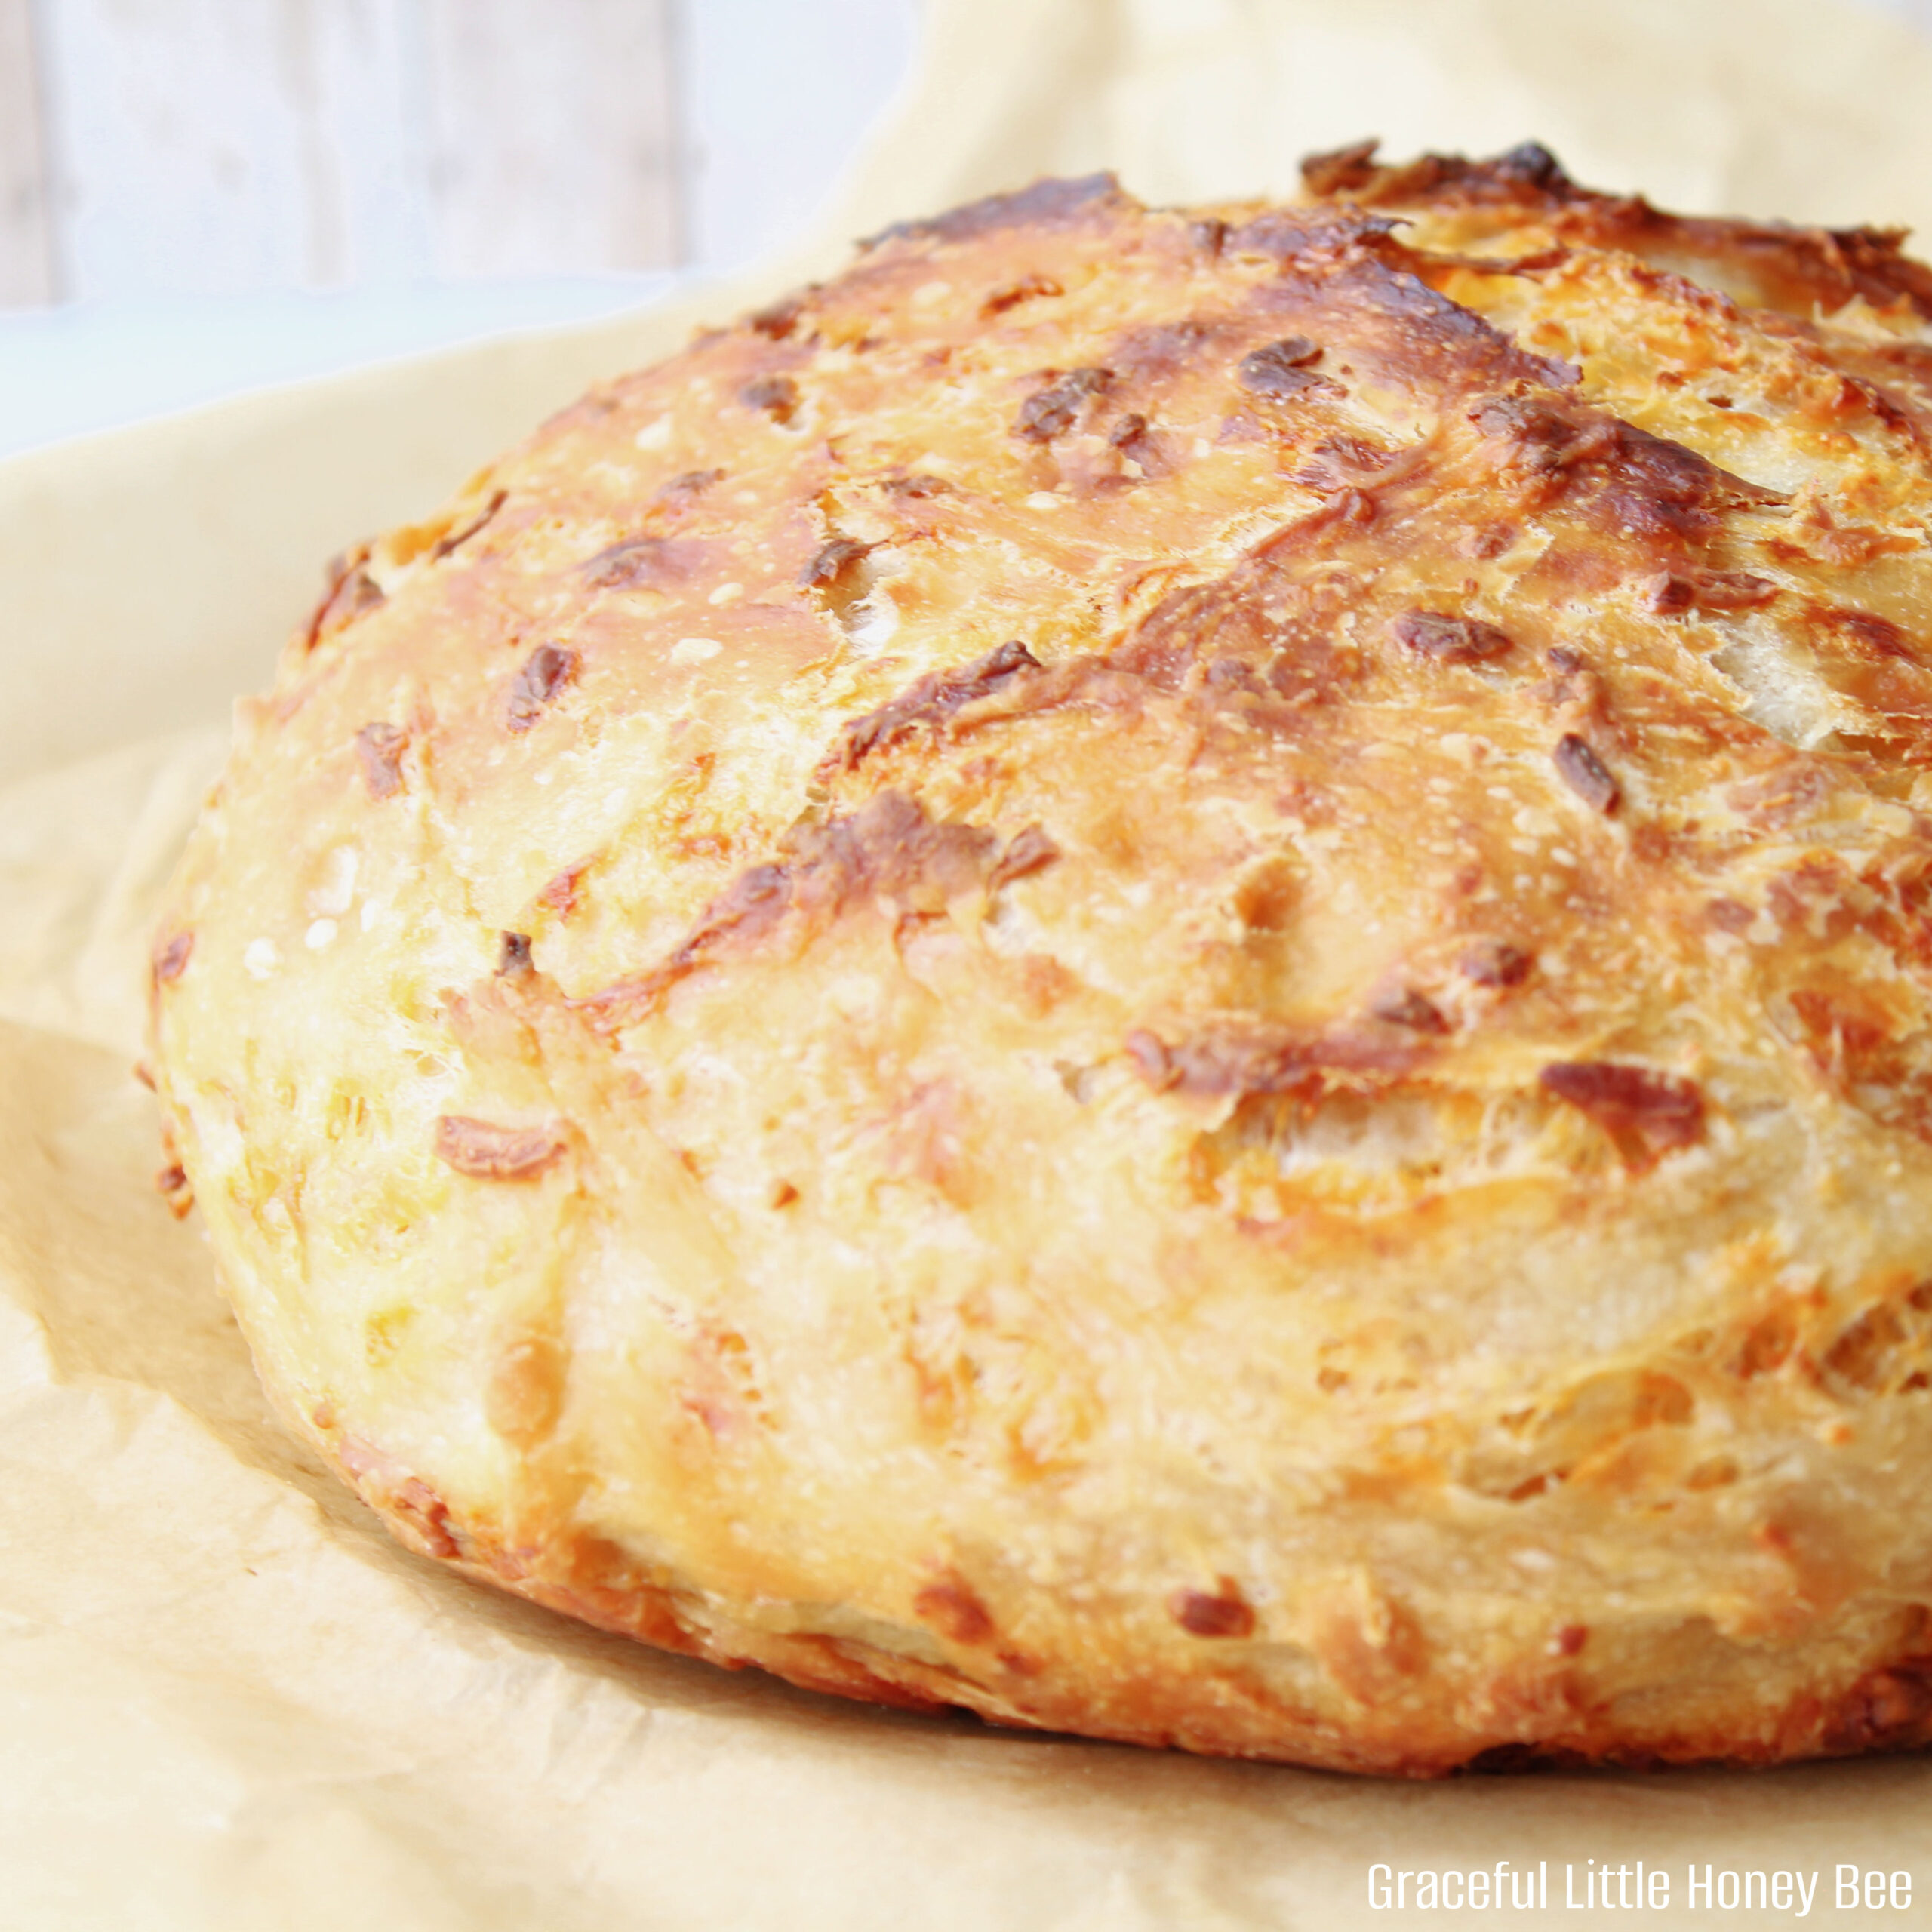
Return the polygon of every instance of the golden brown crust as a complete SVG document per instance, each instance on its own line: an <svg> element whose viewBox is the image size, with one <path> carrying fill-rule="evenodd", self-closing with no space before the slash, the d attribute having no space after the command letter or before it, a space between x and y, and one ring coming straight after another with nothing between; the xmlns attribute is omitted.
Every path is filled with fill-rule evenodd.
<svg viewBox="0 0 1932 1932"><path fill-rule="evenodd" d="M1531 141L1490 160L1430 154L1401 166L1377 163L1377 142L1368 142L1305 160L1302 171L1309 192L1362 207L1415 211L1457 232L1456 245L1479 247L1547 265L1572 246L1623 251L1663 268L1694 263L1701 280L1746 300L1807 318L1860 298L1881 308L1903 301L1918 317L1932 316L1932 269L1904 254L1905 230L1863 228L1839 230L1674 215L1654 208L1640 195L1614 196L1579 186L1541 144ZM1513 245L1524 231L1540 231L1535 249Z"/></svg>
<svg viewBox="0 0 1932 1932"><path fill-rule="evenodd" d="M153 957L158 1084L267 1383L406 1542L531 1598L651 1641L846 1694L1149 1743L1414 1775L1528 1760L1768 1762L1932 1740L1932 282L1889 236L1684 219L1583 190L1533 149L1484 163L1325 157L1307 205L1149 211L1105 177L1041 184L874 237L851 269L585 398L422 524L346 556L257 704L176 881Z"/></svg>

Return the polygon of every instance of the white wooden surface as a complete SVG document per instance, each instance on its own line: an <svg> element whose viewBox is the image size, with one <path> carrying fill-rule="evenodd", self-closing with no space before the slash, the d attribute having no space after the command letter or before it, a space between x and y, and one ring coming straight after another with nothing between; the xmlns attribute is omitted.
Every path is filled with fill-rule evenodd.
<svg viewBox="0 0 1932 1932"><path fill-rule="evenodd" d="M681 260L681 128L672 73L672 19L666 0L420 0L428 208L435 271L450 275L538 274L666 266Z"/></svg>
<svg viewBox="0 0 1932 1932"><path fill-rule="evenodd" d="M0 0L0 307L45 301L54 291L30 0Z"/></svg>
<svg viewBox="0 0 1932 1932"><path fill-rule="evenodd" d="M0 0L0 307L59 299L122 300L450 279L629 273L690 263L724 266L799 226L823 195L909 66L918 0Z"/></svg>
<svg viewBox="0 0 1932 1932"><path fill-rule="evenodd" d="M688 260L709 267L742 263L783 245L802 231L863 134L909 73L917 36L919 0L685 0L676 20L684 131Z"/></svg>
<svg viewBox="0 0 1932 1932"><path fill-rule="evenodd" d="M410 277L642 269L669 265L678 256L678 183L666 0L42 0L38 8L62 293L78 296L226 292Z"/></svg>

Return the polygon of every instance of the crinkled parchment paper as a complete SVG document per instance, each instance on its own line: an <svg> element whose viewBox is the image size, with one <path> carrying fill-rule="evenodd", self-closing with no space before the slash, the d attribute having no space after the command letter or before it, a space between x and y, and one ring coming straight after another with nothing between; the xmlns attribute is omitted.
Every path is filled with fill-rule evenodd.
<svg viewBox="0 0 1932 1932"><path fill-rule="evenodd" d="M1557 1924L1562 1866L1641 1860L1671 1871L1673 1903L1650 1926L1743 1921L1686 1907L1686 1863L1823 1869L1814 1921L1829 1921L1836 1864L1913 1871L1914 1907L1886 1922L1932 1924L1932 1763L1905 1758L1758 1774L1489 1777L1414 1788L1023 1735L866 1710L628 1646L467 1585L395 1547L269 1419L193 1222L174 1223L149 1185L158 1159L151 1100L132 1080L149 908L223 749L228 698L261 684L326 555L371 530L428 509L471 469L593 377L668 352L701 315L722 317L838 260L846 236L1044 172L1112 167L1150 199L1290 190L1301 152L1379 132L1398 154L1432 144L1487 152L1537 135L1587 180L1681 205L1835 222L1932 220L1932 44L1846 0L939 0L921 78L814 242L755 275L644 315L260 396L0 465L0 1924L9 1928L272 1929L915 1928L1342 1927L1424 1920L1369 1909L1368 1867L1550 1863Z"/></svg>

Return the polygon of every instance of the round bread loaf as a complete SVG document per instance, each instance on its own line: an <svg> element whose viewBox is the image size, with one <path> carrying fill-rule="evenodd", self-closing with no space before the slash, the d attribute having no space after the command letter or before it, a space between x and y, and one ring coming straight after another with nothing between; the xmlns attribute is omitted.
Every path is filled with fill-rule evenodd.
<svg viewBox="0 0 1932 1932"><path fill-rule="evenodd" d="M238 738L171 889L154 955L156 1069L168 1123L263 1378L289 1417L415 1549L607 1629L837 1694L1187 1749L1414 1775L1523 1758L1771 1761L1932 1738L1932 280L1890 235L1685 220L1577 188L1536 149L1381 168L1367 147L1310 162L1306 203L1150 210L1104 177L1044 183L875 237L847 272L587 396L420 524L349 555Z"/></svg>

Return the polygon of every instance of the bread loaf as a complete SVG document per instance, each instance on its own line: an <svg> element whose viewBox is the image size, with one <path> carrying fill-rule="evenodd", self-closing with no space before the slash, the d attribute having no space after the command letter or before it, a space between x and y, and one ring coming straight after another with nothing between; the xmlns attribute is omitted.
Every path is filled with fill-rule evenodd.
<svg viewBox="0 0 1932 1932"><path fill-rule="evenodd" d="M170 1133L269 1389L414 1549L605 1629L837 1694L1144 1743L1407 1775L1522 1759L1767 1761L1932 1740L1932 279L1891 235L1684 219L1577 187L1533 146L1486 162L1319 157L1300 204L1146 208L1106 177L1044 182L874 237L847 271L586 396L420 524L352 552L257 701L173 884L153 962L156 1074Z"/></svg>

